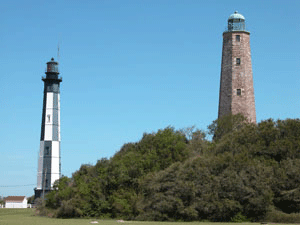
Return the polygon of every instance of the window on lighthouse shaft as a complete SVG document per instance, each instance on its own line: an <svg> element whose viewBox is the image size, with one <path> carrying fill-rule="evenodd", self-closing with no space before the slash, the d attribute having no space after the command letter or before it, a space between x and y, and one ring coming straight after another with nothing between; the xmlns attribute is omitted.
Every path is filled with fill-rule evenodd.
<svg viewBox="0 0 300 225"><path fill-rule="evenodd" d="M240 58L236 58L236 64L239 65L240 65L241 61L241 59Z"/></svg>
<svg viewBox="0 0 300 225"><path fill-rule="evenodd" d="M46 150L45 153L45 155L49 155L50 151L49 152L50 148L47 146L45 150Z"/></svg>

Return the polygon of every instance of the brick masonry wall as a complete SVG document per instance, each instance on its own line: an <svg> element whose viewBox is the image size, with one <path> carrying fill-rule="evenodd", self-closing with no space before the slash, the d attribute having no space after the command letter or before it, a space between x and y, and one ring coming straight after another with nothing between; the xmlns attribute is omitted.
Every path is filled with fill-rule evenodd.
<svg viewBox="0 0 300 225"><path fill-rule="evenodd" d="M218 118L219 118L229 113L236 114L241 113L247 117L250 121L256 123L255 99L254 96L253 79L251 58L250 39L250 35L248 32L240 31L241 32L235 31L237 32L223 32L223 46L222 55L221 76L220 86L219 103L219 107ZM237 95L237 89L241 89L241 95ZM236 40L236 35L240 35L240 41ZM237 58L241 59L240 60L240 65L237 64Z"/></svg>

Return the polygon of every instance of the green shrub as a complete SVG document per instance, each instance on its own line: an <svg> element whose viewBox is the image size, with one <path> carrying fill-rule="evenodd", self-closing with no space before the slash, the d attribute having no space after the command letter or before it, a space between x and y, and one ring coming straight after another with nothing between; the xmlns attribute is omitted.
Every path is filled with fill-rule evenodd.
<svg viewBox="0 0 300 225"><path fill-rule="evenodd" d="M81 210L75 207L75 206L72 202L72 200L64 201L66 200L64 200L59 208L57 212L56 217L61 218L68 218L81 217L83 214Z"/></svg>
<svg viewBox="0 0 300 225"><path fill-rule="evenodd" d="M235 216L231 218L231 222L241 223L244 222L248 222L249 221L246 216L242 215L241 211L240 213L239 211Z"/></svg>
<svg viewBox="0 0 300 225"><path fill-rule="evenodd" d="M276 210L272 210L266 214L265 221L276 223L300 223L300 213L293 213L289 214L281 212L281 211Z"/></svg>
<svg viewBox="0 0 300 225"><path fill-rule="evenodd" d="M35 200L36 208L36 214L40 216L44 216L53 217L54 212L55 211L50 208L47 208L44 199L40 198L38 198Z"/></svg>

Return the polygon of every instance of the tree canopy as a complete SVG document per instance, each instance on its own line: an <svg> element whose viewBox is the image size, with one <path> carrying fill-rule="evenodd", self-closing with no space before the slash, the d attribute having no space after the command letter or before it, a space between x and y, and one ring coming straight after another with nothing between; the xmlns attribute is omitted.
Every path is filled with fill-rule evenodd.
<svg viewBox="0 0 300 225"><path fill-rule="evenodd" d="M179 220L186 221L202 220L219 221L256 221L273 218L277 218L275 222L282 220L289 222L300 221L300 197L300 119L277 120L269 119L256 124L250 123L241 115L229 115L219 120L214 121L208 128L208 132L190 128L179 130L169 127L150 134L145 133L139 142L126 144L110 159L101 159L94 165L82 165L79 170L73 173L72 177L63 177L55 183L54 190L47 195L44 204L40 205L39 209L41 213L53 215L57 217L104 217L140 220L173 221ZM213 136L213 140L206 139L206 133Z"/></svg>

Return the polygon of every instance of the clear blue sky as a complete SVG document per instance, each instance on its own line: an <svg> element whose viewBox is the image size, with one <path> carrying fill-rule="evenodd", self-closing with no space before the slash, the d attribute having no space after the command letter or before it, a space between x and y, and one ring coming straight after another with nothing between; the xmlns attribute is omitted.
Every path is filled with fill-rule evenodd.
<svg viewBox="0 0 300 225"><path fill-rule="evenodd" d="M32 195L36 182L42 108L43 86L41 78L44 74L47 62L53 57L57 58L57 46L60 42L60 69L63 80L61 84L61 136L62 174L69 176L83 164L95 164L97 160L103 157L111 157L125 143L139 141L143 133L156 131L170 125L178 129L193 126L205 130L212 121L217 118L222 47L222 33L225 29L229 15L236 10L245 16L247 27L251 34L251 42L257 121L272 118L276 119L299 118L300 97L300 1L253 0L249 1L221 0L202 1L198 0L100 0L72 1L55 0L49 1L27 0L2 1L0 11L0 54L1 64L0 87L0 116L1 120L0 139L0 195ZM22 187L10 187L14 185L29 185Z"/></svg>

